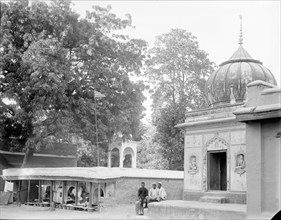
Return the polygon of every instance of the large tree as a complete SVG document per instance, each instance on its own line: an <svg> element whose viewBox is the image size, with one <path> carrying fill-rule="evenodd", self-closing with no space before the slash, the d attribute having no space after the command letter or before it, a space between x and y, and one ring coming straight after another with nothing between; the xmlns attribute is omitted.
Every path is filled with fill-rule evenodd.
<svg viewBox="0 0 281 220"><path fill-rule="evenodd" d="M55 0L48 3L37 1L20 0L1 4L1 46L0 101L1 139L11 148L22 149L27 153L23 164L24 167L29 155L35 151L47 146L54 141L70 141L73 135L88 141L94 146L96 142L95 126L98 122L99 129L98 136L102 147L106 147L116 132L121 132L126 139L136 139L143 110L142 104L144 97L142 93L144 86L142 82L135 83L130 80L129 76L140 72L147 43L115 32L131 26L131 17L127 15L127 19L120 19L110 12L110 7L104 8L94 5L91 11L87 12L86 18L80 18L70 7L70 1ZM102 93L106 96L94 106L95 90ZM95 121L94 113L97 109L98 121ZM9 102L3 102L4 98L8 98Z"/></svg>
<svg viewBox="0 0 281 220"><path fill-rule="evenodd" d="M168 160L165 159L161 151L163 150L160 145L159 143L158 143L154 140L156 132L156 130L155 126L150 126L146 128L146 131L144 135L143 134L143 139L139 142L138 146L137 159L137 166L138 168L147 169L168 169Z"/></svg>
<svg viewBox="0 0 281 220"><path fill-rule="evenodd" d="M203 108L205 103L204 94L204 86L207 78L212 71L214 65L208 58L208 54L199 48L199 45L195 37L190 33L181 29L173 29L168 33L157 37L154 47L149 52L150 57L147 61L147 69L145 73L153 85L151 91L153 102L152 108L153 112L153 122L157 130L155 138L162 148L162 155L169 161L168 169L183 169L183 139L179 130L173 126L184 121L186 111L193 109Z"/></svg>

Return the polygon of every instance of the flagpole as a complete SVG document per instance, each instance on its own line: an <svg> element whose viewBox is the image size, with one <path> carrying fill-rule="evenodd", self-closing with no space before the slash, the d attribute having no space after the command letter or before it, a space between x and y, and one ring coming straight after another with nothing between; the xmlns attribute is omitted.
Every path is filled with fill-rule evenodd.
<svg viewBox="0 0 281 220"><path fill-rule="evenodd" d="M97 153L97 167L99 167L100 163L99 164L100 160L99 160L100 158L99 153L98 138L98 128L97 113L97 107L96 96L94 96L95 113L95 123L96 133L95 131L96 135L96 139Z"/></svg>
<svg viewBox="0 0 281 220"><path fill-rule="evenodd" d="M98 92L92 87L89 88L93 89L94 93L94 98L95 114L95 121L96 139L97 155L97 167L101 166L100 165L100 158L98 140L98 128L97 113L97 103L96 99L99 98L104 98L105 96L106 95L99 93L101 92Z"/></svg>

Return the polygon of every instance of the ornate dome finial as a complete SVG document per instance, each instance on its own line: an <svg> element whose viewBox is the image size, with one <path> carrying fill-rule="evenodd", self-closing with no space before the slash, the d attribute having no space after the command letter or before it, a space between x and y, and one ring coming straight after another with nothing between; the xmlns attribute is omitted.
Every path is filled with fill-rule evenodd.
<svg viewBox="0 0 281 220"><path fill-rule="evenodd" d="M205 85L205 95L209 103L209 107L215 107L221 105L227 104L244 103L245 99L249 99L246 95L247 84L255 80L261 80L272 84L277 85L276 79L269 69L263 66L262 62L258 60L253 59L247 51L242 46L243 42L242 27L242 17L240 14L240 26L239 47L230 58L226 61L220 64L218 69L213 72L208 79Z"/></svg>
<svg viewBox="0 0 281 220"><path fill-rule="evenodd" d="M240 21L240 32L239 41L239 45L242 46L243 42L243 38L242 25L242 15L241 14L239 15Z"/></svg>

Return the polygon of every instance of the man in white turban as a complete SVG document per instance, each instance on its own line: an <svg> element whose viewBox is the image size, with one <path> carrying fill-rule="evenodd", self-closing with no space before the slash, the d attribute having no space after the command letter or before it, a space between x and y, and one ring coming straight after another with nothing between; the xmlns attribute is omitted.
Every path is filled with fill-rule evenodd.
<svg viewBox="0 0 281 220"><path fill-rule="evenodd" d="M148 200L149 203L154 202L160 201L159 200L159 189L156 187L157 185L155 181L153 184L152 182L152 187L149 191L149 195Z"/></svg>
<svg viewBox="0 0 281 220"><path fill-rule="evenodd" d="M166 200L167 199L167 195L164 188L162 187L162 183L160 182L158 182L158 186L159 192L160 201Z"/></svg>

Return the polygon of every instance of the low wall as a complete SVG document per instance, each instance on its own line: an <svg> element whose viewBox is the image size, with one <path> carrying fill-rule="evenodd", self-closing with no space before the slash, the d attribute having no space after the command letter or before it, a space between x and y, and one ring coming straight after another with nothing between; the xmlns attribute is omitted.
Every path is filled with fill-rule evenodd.
<svg viewBox="0 0 281 220"><path fill-rule="evenodd" d="M18 180L34 180L55 181L55 185L59 185L58 181L66 181L74 186L78 183L86 183L86 187L91 181L93 184L93 188L94 198L95 200L98 194L96 191L99 183L101 184L101 200L105 203L134 203L137 199L137 194L141 184L141 182L145 182L148 190L152 187L152 182L161 182L166 191L168 200L181 200L183 197L183 185L184 175L183 171L159 170L125 168L90 167L71 167L53 168L51 167L47 168L40 167L42 168L30 168L8 169L3 170L3 174L1 177L5 180L13 181ZM87 186L85 191L89 192L90 191Z"/></svg>
<svg viewBox="0 0 281 220"><path fill-rule="evenodd" d="M116 201L119 203L134 203L137 199L137 195L139 187L140 189L141 182L145 182L147 190L148 188L148 190L153 186L151 186L153 182L161 182L163 187L165 190L167 194L167 199L170 200L181 200L183 196L183 179L179 179L159 178L152 178L130 177L124 177L119 179L118 179L116 183Z"/></svg>

